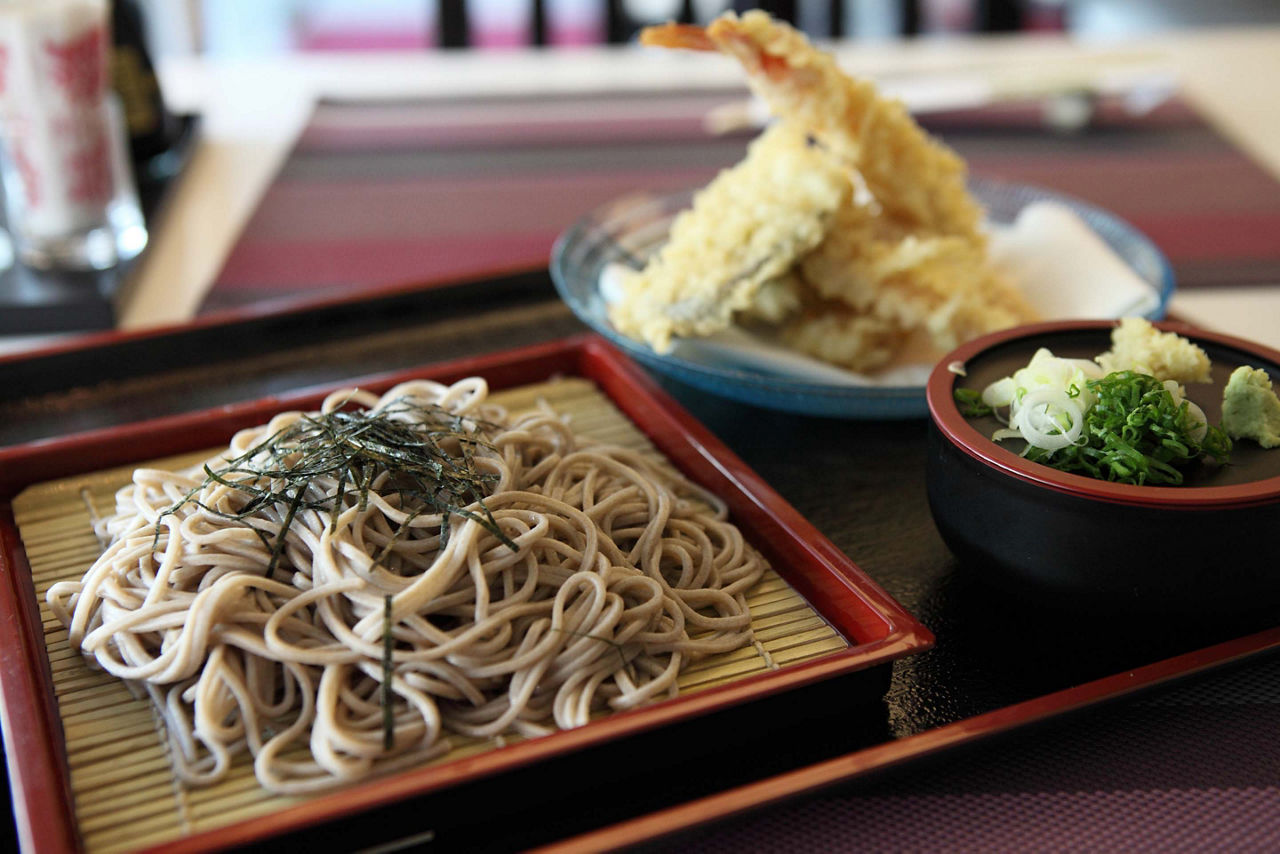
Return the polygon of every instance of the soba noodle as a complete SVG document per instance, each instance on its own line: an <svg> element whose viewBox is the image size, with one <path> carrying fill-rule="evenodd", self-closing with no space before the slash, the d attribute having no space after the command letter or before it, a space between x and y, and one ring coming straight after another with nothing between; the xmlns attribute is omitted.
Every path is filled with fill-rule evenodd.
<svg viewBox="0 0 1280 854"><path fill-rule="evenodd" d="M356 489L345 474L316 476L290 494L273 467L298 461L296 448L271 449L271 440L314 417L293 411L235 436L227 452L184 473L140 469L116 498L116 513L96 523L107 549L79 582L57 583L47 600L76 647L113 675L145 685L164 720L176 772L188 784L208 784L225 776L237 755L248 749L261 785L280 794L313 791L429 760L450 750L448 737L534 736L583 724L600 711L628 709L675 693L678 673L692 660L752 643L745 595L766 567L730 522L720 500L630 450L586 443L546 407L512 419L488 402L485 381L472 378L448 387L421 380L400 385L381 397L351 389L329 396L319 414L350 413L405 422L433 410L452 418L462 433L441 432L440 445L484 484L484 494L451 512L413 498L388 471L369 473L368 489Z"/></svg>

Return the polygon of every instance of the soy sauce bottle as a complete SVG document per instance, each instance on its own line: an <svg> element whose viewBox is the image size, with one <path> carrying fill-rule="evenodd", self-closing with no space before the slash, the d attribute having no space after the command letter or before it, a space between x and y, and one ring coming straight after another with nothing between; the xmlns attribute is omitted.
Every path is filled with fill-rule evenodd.
<svg viewBox="0 0 1280 854"><path fill-rule="evenodd" d="M120 99L128 132L130 149L135 174L141 182L149 176L151 162L172 146L177 130L176 120L166 108L146 40L146 30L142 10L135 0L112 0L112 19L113 45L111 57L111 72L113 86Z"/></svg>

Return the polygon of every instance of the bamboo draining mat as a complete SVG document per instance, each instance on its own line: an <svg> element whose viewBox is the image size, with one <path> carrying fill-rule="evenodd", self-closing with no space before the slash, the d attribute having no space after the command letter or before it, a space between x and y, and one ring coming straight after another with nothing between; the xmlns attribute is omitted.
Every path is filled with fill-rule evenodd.
<svg viewBox="0 0 1280 854"><path fill-rule="evenodd" d="M78 652L70 649L65 631L44 602L45 591L56 581L80 578L102 549L92 530L91 512L101 515L114 511L114 493L129 482L134 465L33 485L14 500L14 512L34 577L60 718L63 726L78 827L87 852L113 852L160 844L184 835L271 813L299 800L270 794L258 786L248 756L242 756L225 780L205 788L189 788L176 781L168 757L168 741L145 693L88 665ZM849 644L781 578L770 570L749 596L756 645L707 659L688 669L679 679L682 691L695 691L838 651ZM514 412L528 410L542 400L570 418L577 434L660 456L647 439L589 380L564 379L495 393L490 399ZM501 740L453 740L458 747L435 762L440 763L500 746ZM212 450L146 464L164 467L186 466L210 457Z"/></svg>

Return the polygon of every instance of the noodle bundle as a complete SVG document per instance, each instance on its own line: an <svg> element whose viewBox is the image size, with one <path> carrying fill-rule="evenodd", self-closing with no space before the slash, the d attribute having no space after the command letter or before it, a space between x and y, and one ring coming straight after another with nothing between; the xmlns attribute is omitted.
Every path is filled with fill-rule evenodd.
<svg viewBox="0 0 1280 854"><path fill-rule="evenodd" d="M116 497L116 513L95 523L106 550L80 581L54 584L46 597L73 644L105 671L145 686L165 723L177 777L191 785L210 784L226 775L237 755L250 752L260 784L277 793L305 793L420 763L449 752L449 734L472 738L539 735L585 724L594 713L628 709L675 693L677 675L693 660L753 643L745 595L766 569L714 496L630 450L585 442L546 407L514 418L487 401L485 381L474 378L448 386L420 380L400 385L381 396L350 389L329 396L318 413L289 412L235 436L227 452L182 473L140 468Z"/></svg>

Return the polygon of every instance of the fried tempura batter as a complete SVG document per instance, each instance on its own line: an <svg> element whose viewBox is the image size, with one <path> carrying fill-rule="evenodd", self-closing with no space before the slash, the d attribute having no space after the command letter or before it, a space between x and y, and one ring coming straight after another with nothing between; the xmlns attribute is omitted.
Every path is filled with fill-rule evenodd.
<svg viewBox="0 0 1280 854"><path fill-rule="evenodd" d="M647 28L641 34L641 44L720 51L733 56L745 67L749 87L768 104L772 113L809 131L838 158L860 173L886 213L912 228L943 234L959 234L977 239L982 211L966 190L966 166L960 157L923 131L899 101L880 97L873 83L845 75L830 55L815 49L803 34L757 10L738 16L728 12L704 28L673 24Z"/></svg>
<svg viewBox="0 0 1280 854"><path fill-rule="evenodd" d="M847 174L807 141L805 134L790 125L776 125L754 140L743 162L720 173L673 222L669 240L643 270L626 276L622 281L623 299L610 308L610 319L619 332L647 341L658 353L669 349L671 336L708 336L729 327L734 313L752 307L763 284L786 274L803 254L814 248L828 231L827 223L852 190Z"/></svg>
<svg viewBox="0 0 1280 854"><path fill-rule="evenodd" d="M867 208L849 204L842 206L822 244L800 261L800 277L824 299L842 302L859 314L873 315L891 321L904 330L926 329L937 348L946 351L973 337L1032 319L1035 313L1019 290L987 263L985 247L963 237L911 233L895 221L873 213Z"/></svg>
<svg viewBox="0 0 1280 854"><path fill-rule="evenodd" d="M897 353L909 333L891 319L860 312L837 300L824 300L810 292L807 299L802 300L804 308L781 327L781 340L790 347L809 356L859 372L869 372L884 367Z"/></svg>
<svg viewBox="0 0 1280 854"><path fill-rule="evenodd" d="M746 161L720 175L673 224L670 241L655 260L627 282L625 300L610 313L619 330L665 351L673 335L707 335L728 327L735 315L776 324L784 341L801 352L862 372L885 366L913 334L923 331L940 351L986 332L1034 319L1034 312L1018 290L988 265L981 208L966 190L964 163L955 153L923 131L899 102L879 98L872 83L843 75L832 57L815 49L802 34L758 11L723 15L706 28L670 24L641 32L643 44L721 51L738 59L747 71L749 84L781 119L752 146Z"/></svg>

